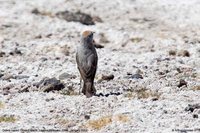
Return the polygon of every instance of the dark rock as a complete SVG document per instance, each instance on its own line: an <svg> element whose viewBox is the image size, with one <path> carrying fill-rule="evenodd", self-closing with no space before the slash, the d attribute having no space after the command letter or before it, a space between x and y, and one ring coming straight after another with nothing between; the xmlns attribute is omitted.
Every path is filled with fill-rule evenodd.
<svg viewBox="0 0 200 133"><path fill-rule="evenodd" d="M48 102L54 100L53 96L52 98L51 98L44 100Z"/></svg>
<svg viewBox="0 0 200 133"><path fill-rule="evenodd" d="M111 94L105 94L105 97L107 97Z"/></svg>
<svg viewBox="0 0 200 133"><path fill-rule="evenodd" d="M60 57L56 57L55 60L60 60Z"/></svg>
<svg viewBox="0 0 200 133"><path fill-rule="evenodd" d="M3 88L3 95L8 95L10 92L11 87L9 86L7 86Z"/></svg>
<svg viewBox="0 0 200 133"><path fill-rule="evenodd" d="M198 115L197 114L193 114L193 118L198 118Z"/></svg>
<svg viewBox="0 0 200 133"><path fill-rule="evenodd" d="M153 19L149 18L132 18L129 20L139 23L143 23L147 22L154 21Z"/></svg>
<svg viewBox="0 0 200 133"><path fill-rule="evenodd" d="M35 84L34 85L39 88L42 88L40 89L45 92L56 91L54 90L58 91L64 88L65 87L63 83L60 82L60 80L58 80L55 78L45 78L39 82Z"/></svg>
<svg viewBox="0 0 200 133"><path fill-rule="evenodd" d="M3 24L2 27L9 28L13 26L8 24Z"/></svg>
<svg viewBox="0 0 200 133"><path fill-rule="evenodd" d="M160 75L165 75L165 73L160 71L157 73Z"/></svg>
<svg viewBox="0 0 200 133"><path fill-rule="evenodd" d="M49 60L45 57L41 57L40 60L43 62Z"/></svg>
<svg viewBox="0 0 200 133"><path fill-rule="evenodd" d="M107 80L108 81L114 79L114 75L112 74L110 75L102 75L102 80Z"/></svg>
<svg viewBox="0 0 200 133"><path fill-rule="evenodd" d="M4 74L0 73L0 78L4 76Z"/></svg>
<svg viewBox="0 0 200 133"><path fill-rule="evenodd" d="M179 68L176 69L178 73L182 73L181 69Z"/></svg>
<svg viewBox="0 0 200 133"><path fill-rule="evenodd" d="M41 35L37 35L36 37L35 35L35 39L41 39L43 37Z"/></svg>
<svg viewBox="0 0 200 133"><path fill-rule="evenodd" d="M17 75L12 78L17 79L28 79L30 77L26 75Z"/></svg>
<svg viewBox="0 0 200 133"><path fill-rule="evenodd" d="M103 93L98 93L100 94L95 94L95 96L101 97L99 96L104 96Z"/></svg>
<svg viewBox="0 0 200 133"><path fill-rule="evenodd" d="M50 34L47 34L46 37L48 37L48 38L52 36L51 32Z"/></svg>
<svg viewBox="0 0 200 133"><path fill-rule="evenodd" d="M183 86L187 86L187 82L184 80L182 79L178 82L180 83L176 86L178 87L179 87L179 88Z"/></svg>
<svg viewBox="0 0 200 133"><path fill-rule="evenodd" d="M51 113L52 113L55 111L53 110L48 111Z"/></svg>
<svg viewBox="0 0 200 133"><path fill-rule="evenodd" d="M143 76L140 74L135 74L130 77L133 79L143 79Z"/></svg>
<svg viewBox="0 0 200 133"><path fill-rule="evenodd" d="M194 105L189 104L185 109L185 111L189 111L192 112L196 109L200 109L200 104L192 104Z"/></svg>
<svg viewBox="0 0 200 133"><path fill-rule="evenodd" d="M190 57L190 55L189 51L185 50L181 50L180 52L179 50L178 56L189 57Z"/></svg>
<svg viewBox="0 0 200 133"><path fill-rule="evenodd" d="M16 48L8 54L12 55L22 55L22 52Z"/></svg>
<svg viewBox="0 0 200 133"><path fill-rule="evenodd" d="M39 10L36 8L32 10L31 13L35 14L37 14L35 15L40 14Z"/></svg>
<svg viewBox="0 0 200 133"><path fill-rule="evenodd" d="M133 75L129 72L127 72L127 75L129 76Z"/></svg>
<svg viewBox="0 0 200 133"><path fill-rule="evenodd" d="M59 78L60 80L69 79L75 79L76 77L76 76L71 74L65 73L64 73L60 75Z"/></svg>
<svg viewBox="0 0 200 133"><path fill-rule="evenodd" d="M29 92L29 87L31 86L27 86L18 91L19 93L28 92Z"/></svg>
<svg viewBox="0 0 200 133"><path fill-rule="evenodd" d="M0 57L4 57L5 56L5 52L0 51L2 52L0 52Z"/></svg>
<svg viewBox="0 0 200 133"><path fill-rule="evenodd" d="M85 115L84 117L86 120L90 119L90 116L89 115Z"/></svg>
<svg viewBox="0 0 200 133"><path fill-rule="evenodd" d="M116 92L111 92L110 95L116 95L117 96L123 94L119 92L114 93Z"/></svg>
<svg viewBox="0 0 200 133"><path fill-rule="evenodd" d="M164 110L163 113L166 114L168 113L167 110Z"/></svg>
<svg viewBox="0 0 200 133"><path fill-rule="evenodd" d="M95 48L104 48L104 46L99 44L94 44Z"/></svg>
<svg viewBox="0 0 200 133"><path fill-rule="evenodd" d="M169 55L175 56L176 55L176 51L174 50L170 50L169 53Z"/></svg>
<svg viewBox="0 0 200 133"><path fill-rule="evenodd" d="M90 15L83 13L79 11L75 13L71 12L66 10L67 11L64 11L56 13L56 15L57 17L65 20L71 22L71 21L78 22L79 22L85 25L93 25L95 24L92 17Z"/></svg>
<svg viewBox="0 0 200 133"><path fill-rule="evenodd" d="M156 98L152 98L152 101L157 101L159 99L155 97Z"/></svg>
<svg viewBox="0 0 200 133"><path fill-rule="evenodd" d="M15 77L12 76L14 75L8 74L6 74L0 78L4 79L2 80L9 80Z"/></svg>

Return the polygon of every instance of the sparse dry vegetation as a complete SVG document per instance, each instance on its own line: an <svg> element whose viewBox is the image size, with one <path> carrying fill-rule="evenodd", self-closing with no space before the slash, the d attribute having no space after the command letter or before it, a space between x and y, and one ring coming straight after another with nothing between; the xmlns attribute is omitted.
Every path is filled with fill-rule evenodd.
<svg viewBox="0 0 200 133"><path fill-rule="evenodd" d="M17 119L13 116L8 116L4 115L6 116L0 116L0 123L3 122L15 122Z"/></svg>
<svg viewBox="0 0 200 133"><path fill-rule="evenodd" d="M198 86L195 86L191 89L195 91L196 91L200 90L200 85L196 85Z"/></svg>
<svg viewBox="0 0 200 133"><path fill-rule="evenodd" d="M104 127L112 123L113 122L119 121L120 122L124 123L129 121L129 120L128 116L127 116L123 114L118 114L120 115L111 116L107 116L100 118L96 120L90 120L87 124L88 127L94 129L99 130Z"/></svg>
<svg viewBox="0 0 200 133"><path fill-rule="evenodd" d="M154 92L154 91L143 88L140 89L131 91L128 91L125 95L125 97L132 98L144 99L151 98L152 97L153 98L157 98L158 100L161 94L157 93L159 92Z"/></svg>
<svg viewBox="0 0 200 133"><path fill-rule="evenodd" d="M70 122L66 119L62 118L61 118L57 120L58 123L63 126L68 126Z"/></svg>
<svg viewBox="0 0 200 133"><path fill-rule="evenodd" d="M3 102L0 101L0 109L4 108L4 106Z"/></svg>

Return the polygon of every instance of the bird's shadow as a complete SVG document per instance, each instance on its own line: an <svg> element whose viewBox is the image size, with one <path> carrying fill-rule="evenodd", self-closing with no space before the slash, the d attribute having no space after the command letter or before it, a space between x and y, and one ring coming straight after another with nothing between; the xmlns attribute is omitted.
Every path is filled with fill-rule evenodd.
<svg viewBox="0 0 200 133"><path fill-rule="evenodd" d="M123 94L119 92L109 92L111 93L104 94L102 93L96 94L93 96L102 97L107 97L111 95L113 95L117 96Z"/></svg>

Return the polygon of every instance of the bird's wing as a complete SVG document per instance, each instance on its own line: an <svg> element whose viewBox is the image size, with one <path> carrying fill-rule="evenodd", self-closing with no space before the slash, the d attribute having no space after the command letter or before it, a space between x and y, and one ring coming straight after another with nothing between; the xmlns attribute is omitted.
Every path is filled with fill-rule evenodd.
<svg viewBox="0 0 200 133"><path fill-rule="evenodd" d="M97 66L98 58L96 53L94 54L90 54L92 55L88 56L88 64L87 62L88 66L85 70L86 70L86 74L88 78L90 78L88 77L94 78L95 74L96 74Z"/></svg>
<svg viewBox="0 0 200 133"><path fill-rule="evenodd" d="M98 58L96 53L94 54L92 54L88 56L86 61L85 64L81 64L81 62L80 62L78 57L76 54L77 65L78 63L78 68L82 78L85 79L94 79L96 72L97 66L97 62Z"/></svg>

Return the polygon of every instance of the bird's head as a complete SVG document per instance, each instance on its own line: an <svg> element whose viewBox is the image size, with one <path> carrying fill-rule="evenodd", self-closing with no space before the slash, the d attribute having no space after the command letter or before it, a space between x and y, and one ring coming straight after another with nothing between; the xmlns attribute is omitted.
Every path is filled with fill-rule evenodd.
<svg viewBox="0 0 200 133"><path fill-rule="evenodd" d="M88 31L84 31L81 36L83 42L87 44L93 44L94 43L93 36L94 32L90 31L86 30Z"/></svg>

